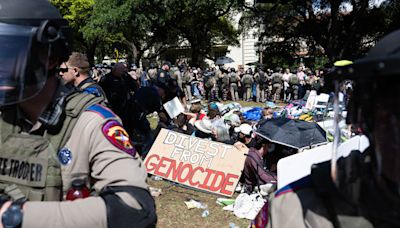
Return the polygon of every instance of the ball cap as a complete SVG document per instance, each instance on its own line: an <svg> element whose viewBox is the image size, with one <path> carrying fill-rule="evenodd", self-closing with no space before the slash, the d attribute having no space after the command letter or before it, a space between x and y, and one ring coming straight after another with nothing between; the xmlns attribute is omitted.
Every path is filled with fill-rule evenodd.
<svg viewBox="0 0 400 228"><path fill-rule="evenodd" d="M199 120L194 123L196 124L194 124L197 129L203 132L208 134L212 133L213 126L210 120L209 120L205 118L201 119L203 120Z"/></svg>
<svg viewBox="0 0 400 228"><path fill-rule="evenodd" d="M242 124L238 127L235 128L235 132L239 133L239 132L244 134L245 135L251 135L253 129L249 124L243 123L245 124Z"/></svg>

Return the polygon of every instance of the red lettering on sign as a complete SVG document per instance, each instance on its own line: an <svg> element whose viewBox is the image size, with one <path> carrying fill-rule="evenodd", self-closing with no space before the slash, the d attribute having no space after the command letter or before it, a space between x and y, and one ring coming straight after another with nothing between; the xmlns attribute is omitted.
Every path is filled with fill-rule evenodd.
<svg viewBox="0 0 400 228"><path fill-rule="evenodd" d="M159 176L166 177L168 177L164 174L168 173L168 170L169 170L171 166L168 166L168 168L167 172L165 173L161 172L160 169L161 168L167 167L167 165L171 164L171 162L175 162L176 161L169 159L165 159L163 156L160 161L157 167L154 172L154 174ZM166 162L167 162L167 164L163 163Z"/></svg>
<svg viewBox="0 0 400 228"><path fill-rule="evenodd" d="M160 159L158 155L154 154L154 155L149 156L146 160L145 166L147 170L147 172L150 172L157 168L158 163L150 163L151 159L154 157L155 157L157 162ZM149 166L150 164L150 168Z"/></svg>
<svg viewBox="0 0 400 228"><path fill-rule="evenodd" d="M189 179L191 179L192 175L192 173L193 169L191 164L186 164L184 165L183 165L180 171L180 176L178 176L178 180L180 183L184 183L185 182ZM187 171L186 177L181 176L184 175L184 171L187 167L188 171L188 173Z"/></svg>
<svg viewBox="0 0 400 228"><path fill-rule="evenodd" d="M213 171L214 170L206 169L207 175L203 183L202 182L200 186L199 184L199 188L207 190L209 190L209 187L207 185L211 175L212 175Z"/></svg>
<svg viewBox="0 0 400 228"><path fill-rule="evenodd" d="M232 193L232 191L230 191L226 190L227 186L232 186L234 182L229 180L232 178L233 179L237 179L240 177L237 175L231 174L227 174L225 177L225 179L221 188L221 191L219 191L223 194L231 195Z"/></svg>
<svg viewBox="0 0 400 228"><path fill-rule="evenodd" d="M217 190L221 189L222 185L224 181L225 177L224 173L220 171L214 171L215 173L214 178L211 184L209 189L212 191L219 191ZM217 182L220 176L221 178L219 182Z"/></svg>
<svg viewBox="0 0 400 228"><path fill-rule="evenodd" d="M145 166L148 172L152 172L156 175L178 182L202 189L226 195L231 195L233 192L226 189L233 186L234 180L239 178L240 176L228 173L226 174L220 171L209 169L205 169L199 166L194 168L191 164L187 163L179 162L179 165L175 160L168 158L164 157L160 157L155 154L150 156L146 159ZM200 174L206 175L205 177L199 178ZM197 175L196 181L192 178Z"/></svg>
<svg viewBox="0 0 400 228"><path fill-rule="evenodd" d="M199 181L195 182L193 182L193 176L195 175L196 171L201 170L201 172L204 172L204 169L201 167L197 167L193 169L192 176L189 181L190 185L195 186L199 185L200 182Z"/></svg>

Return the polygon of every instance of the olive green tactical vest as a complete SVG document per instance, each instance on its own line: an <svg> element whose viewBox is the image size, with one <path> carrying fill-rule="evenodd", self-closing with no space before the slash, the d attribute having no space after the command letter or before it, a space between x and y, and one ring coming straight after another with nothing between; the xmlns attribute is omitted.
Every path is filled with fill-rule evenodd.
<svg viewBox="0 0 400 228"><path fill-rule="evenodd" d="M30 135L27 133L18 133L21 131L19 127L6 122L1 117L0 122L0 192L7 194L15 200L25 197L31 201L58 201L62 200L62 181L60 164L56 153L64 146L71 135L73 129L81 113L90 106L101 102L101 98L92 95L77 92L69 95L66 100L65 112L66 116L61 129L57 134L53 135L46 132L44 136L34 135Z"/></svg>

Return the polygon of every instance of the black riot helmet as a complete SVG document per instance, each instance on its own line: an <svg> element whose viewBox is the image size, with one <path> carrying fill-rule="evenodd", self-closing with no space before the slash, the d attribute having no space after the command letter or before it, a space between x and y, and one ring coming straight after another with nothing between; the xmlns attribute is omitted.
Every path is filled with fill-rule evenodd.
<svg viewBox="0 0 400 228"><path fill-rule="evenodd" d="M70 53L70 34L67 21L63 19L59 11L46 0L0 0L0 106L14 104L28 99L36 95L43 87L48 77L55 75L55 68L62 62L67 60Z"/></svg>
<svg viewBox="0 0 400 228"><path fill-rule="evenodd" d="M381 40L371 49L366 57L362 58L347 66L339 67L335 68L331 76L339 80L344 80L348 79L353 80L355 84L353 93L350 99L347 122L354 124L362 129L363 133L367 135L374 153L374 161L377 169L377 173L394 186L400 189L400 29L386 36Z"/></svg>

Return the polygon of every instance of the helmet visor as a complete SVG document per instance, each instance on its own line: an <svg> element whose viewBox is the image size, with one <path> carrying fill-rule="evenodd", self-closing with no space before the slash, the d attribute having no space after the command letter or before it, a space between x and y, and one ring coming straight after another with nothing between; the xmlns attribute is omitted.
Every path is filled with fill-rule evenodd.
<svg viewBox="0 0 400 228"><path fill-rule="evenodd" d="M40 45L32 41L36 32L36 28L27 26L12 25L0 23L0 106L14 104L29 99L38 93L43 87L47 78L47 68L49 60L48 45Z"/></svg>

